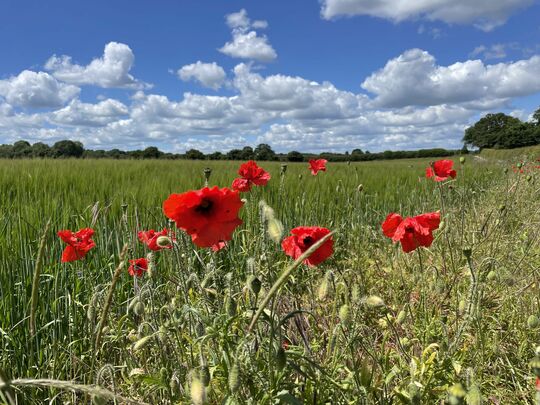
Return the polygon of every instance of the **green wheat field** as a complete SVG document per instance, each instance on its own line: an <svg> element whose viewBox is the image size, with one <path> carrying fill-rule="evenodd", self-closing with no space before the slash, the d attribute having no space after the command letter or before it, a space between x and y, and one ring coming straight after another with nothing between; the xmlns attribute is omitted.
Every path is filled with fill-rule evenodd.
<svg viewBox="0 0 540 405"><path fill-rule="evenodd" d="M243 222L226 248L218 252L197 247L163 215L161 204L172 193L180 193L205 186L204 167L212 169L208 184L229 188L241 162L189 161L0 160L0 404L516 404L535 403L535 383L540 361L535 352L540 342L540 170L534 166L540 150L528 149L510 153L493 151L454 160L457 178L440 184L424 178L430 159L328 164L328 170L312 177L305 163L257 162L273 176L268 184L241 195L247 200L240 213ZM252 330L248 328L269 289L294 260L284 254L279 243L268 236L268 223L261 213L266 204L274 210L275 217L283 224L283 238L294 226L322 226L334 231L334 255L316 268L298 265L265 307ZM431 246L406 254L381 232L381 224L391 211L407 217L440 210L442 223ZM138 230L174 228L178 240L174 248L152 253L151 271L136 280L128 274L126 261L151 253L137 238ZM94 228L96 245L83 260L64 264L60 260L64 245L55 233L60 229ZM523 174L513 167L521 161L526 169Z"/></svg>

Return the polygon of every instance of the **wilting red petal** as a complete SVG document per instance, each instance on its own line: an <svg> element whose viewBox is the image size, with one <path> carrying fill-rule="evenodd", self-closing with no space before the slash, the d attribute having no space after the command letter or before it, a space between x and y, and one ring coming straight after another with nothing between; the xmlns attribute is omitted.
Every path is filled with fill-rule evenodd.
<svg viewBox="0 0 540 405"><path fill-rule="evenodd" d="M247 192L251 190L251 185L249 180L244 178L238 178L233 181L232 185L232 189L236 191L243 192Z"/></svg>
<svg viewBox="0 0 540 405"><path fill-rule="evenodd" d="M382 228L384 235L390 238L394 236L396 230L399 225L403 220L401 216L398 214L394 213L390 213L382 224Z"/></svg>
<svg viewBox="0 0 540 405"><path fill-rule="evenodd" d="M296 260L299 257L314 244L325 236L330 232L327 228L317 227L298 227L291 230L292 236L285 238L282 242L282 248L286 254ZM330 238L304 261L304 263L310 266L315 266L323 262L333 254L333 240Z"/></svg>

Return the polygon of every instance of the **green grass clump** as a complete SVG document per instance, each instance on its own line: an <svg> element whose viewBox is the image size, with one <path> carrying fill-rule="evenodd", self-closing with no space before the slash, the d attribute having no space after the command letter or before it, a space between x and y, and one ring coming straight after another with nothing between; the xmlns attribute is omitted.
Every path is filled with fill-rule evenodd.
<svg viewBox="0 0 540 405"><path fill-rule="evenodd" d="M305 164L289 164L283 175L280 163L260 163L273 176L269 184L242 195L246 200L241 216L244 221L227 248L217 253L196 247L178 230L175 248L152 253L153 272L135 281L122 263L150 253L137 239L138 230L173 228L160 209L168 195L204 186L204 167L212 168L209 185L230 186L240 163L223 162L70 160L0 161L0 402L32 404L55 403L241 404L308 403L312 404L395 403L480 403L489 400L501 403L534 403L534 374L529 365L539 341L539 308L540 235L539 172L514 173L507 161L468 157L464 165L456 160L457 178L443 184L424 179L428 159L328 165L328 171L312 177ZM279 245L281 223L286 234L292 227L316 225L334 230L334 256L316 268L294 267ZM431 247L406 254L382 234L380 225L390 211L410 216L439 210L443 221ZM60 264L63 246L55 231L94 227L96 247L82 261ZM269 236L269 211L273 220Z"/></svg>

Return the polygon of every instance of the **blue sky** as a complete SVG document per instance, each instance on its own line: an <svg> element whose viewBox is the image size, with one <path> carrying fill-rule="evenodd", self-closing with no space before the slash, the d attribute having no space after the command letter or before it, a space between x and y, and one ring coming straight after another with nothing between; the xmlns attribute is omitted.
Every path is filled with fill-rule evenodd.
<svg viewBox="0 0 540 405"><path fill-rule="evenodd" d="M81 140L87 147L132 149L155 145L163 150L181 152L191 148L222 151L263 142L280 151L343 151L358 148L371 151L439 147L459 148L464 129L488 112L504 111L525 120L540 106L540 4L533 0L420 0L229 1L194 0L190 1L49 1L5 0L0 3L0 143L11 143L19 139L51 143L65 138Z"/></svg>

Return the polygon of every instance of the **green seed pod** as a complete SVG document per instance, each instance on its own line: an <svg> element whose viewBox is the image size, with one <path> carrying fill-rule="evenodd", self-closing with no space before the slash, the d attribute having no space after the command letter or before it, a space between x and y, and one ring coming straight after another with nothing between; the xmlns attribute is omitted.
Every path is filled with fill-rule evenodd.
<svg viewBox="0 0 540 405"><path fill-rule="evenodd" d="M345 304L343 305L342 305L339 311L339 318L341 322L344 326L348 326L351 320L350 308L349 305Z"/></svg>
<svg viewBox="0 0 540 405"><path fill-rule="evenodd" d="M530 329L534 329L538 328L539 325L540 327L540 319L535 315L530 315L527 320L527 324Z"/></svg>
<svg viewBox="0 0 540 405"><path fill-rule="evenodd" d="M204 385L200 379L194 376L191 382L190 394L193 405L203 405L206 401L206 389Z"/></svg>
<svg viewBox="0 0 540 405"><path fill-rule="evenodd" d="M448 394L448 401L450 405L461 405L465 403L465 397L467 393L466 392L462 385L458 383L454 385L449 389Z"/></svg>
<svg viewBox="0 0 540 405"><path fill-rule="evenodd" d="M138 301L137 301L135 305L133 307L133 311L137 316L141 316L144 315L145 311L145 306L142 302Z"/></svg>
<svg viewBox="0 0 540 405"><path fill-rule="evenodd" d="M156 241L157 245L162 248L166 248L172 245L172 241L170 237L162 235L163 236L159 236Z"/></svg>
<svg viewBox="0 0 540 405"><path fill-rule="evenodd" d="M277 352L276 355L276 365L279 371L283 370L283 369L286 365L287 358L286 353L283 347L280 347Z"/></svg>
<svg viewBox="0 0 540 405"><path fill-rule="evenodd" d="M403 310L399 312L397 317L396 319L396 323L400 325L404 322L407 316L407 315L406 311Z"/></svg>
<svg viewBox="0 0 540 405"><path fill-rule="evenodd" d="M204 386L207 387L209 386L211 377L210 374L209 368L207 365L203 365L202 367L201 365L199 376L200 374L200 379Z"/></svg>
<svg viewBox="0 0 540 405"><path fill-rule="evenodd" d="M133 351L136 352L141 350L148 345L152 338L151 334L150 336L146 336L140 339L135 343L133 347Z"/></svg>
<svg viewBox="0 0 540 405"><path fill-rule="evenodd" d="M459 160L460 164L463 164L461 165L465 164L466 160L465 157L461 156Z"/></svg>
<svg viewBox="0 0 540 405"><path fill-rule="evenodd" d="M262 286L260 279L253 275L252 275L248 278L247 282L248 288L254 293L252 294L258 295L261 289L261 284Z"/></svg>
<svg viewBox="0 0 540 405"><path fill-rule="evenodd" d="M229 371L228 381L229 387L230 390L233 394L237 392L240 386L240 370L238 365L234 364L232 368Z"/></svg>

